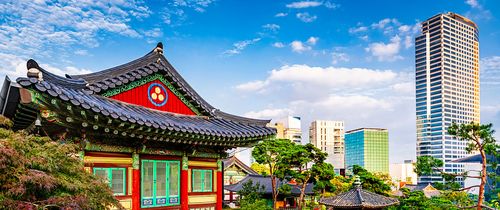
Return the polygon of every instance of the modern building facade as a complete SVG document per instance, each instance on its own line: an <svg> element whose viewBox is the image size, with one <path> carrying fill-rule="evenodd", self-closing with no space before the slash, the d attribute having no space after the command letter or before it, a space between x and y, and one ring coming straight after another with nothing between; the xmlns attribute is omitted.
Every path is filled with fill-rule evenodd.
<svg viewBox="0 0 500 210"><path fill-rule="evenodd" d="M398 183L398 188L407 184L414 185L418 184L417 178L417 174L414 171L415 168L414 163L412 160L404 160L404 162L402 163L394 163L390 164L389 169L389 174L391 177L394 183Z"/></svg>
<svg viewBox="0 0 500 210"><path fill-rule="evenodd" d="M460 123L480 122L480 110L479 61L478 27L475 23L464 17L453 13L437 14L421 24L421 34L415 38L416 86L416 100L417 156L432 156L444 161L444 171L449 172L459 172L463 170L463 164L454 163L450 161L466 156L465 143L447 134L447 129L453 122ZM431 182L442 181L441 176L419 176L419 182Z"/></svg>
<svg viewBox="0 0 500 210"><path fill-rule="evenodd" d="M317 120L312 122L309 128L309 137L310 143L328 154L326 162L327 162L333 165L336 172L340 174L340 170L345 169L344 164L344 125L344 121L329 121Z"/></svg>
<svg viewBox="0 0 500 210"><path fill-rule="evenodd" d="M359 128L345 132L345 165L346 169L352 168L353 165L359 165L371 172L376 172L389 173L389 145L388 130L381 128Z"/></svg>

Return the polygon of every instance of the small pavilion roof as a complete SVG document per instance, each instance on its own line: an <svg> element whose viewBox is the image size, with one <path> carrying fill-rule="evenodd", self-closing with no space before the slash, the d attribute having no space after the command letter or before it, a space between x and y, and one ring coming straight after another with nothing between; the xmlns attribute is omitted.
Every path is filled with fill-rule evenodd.
<svg viewBox="0 0 500 210"><path fill-rule="evenodd" d="M381 195L362 189L361 184L358 177L355 183L355 187L347 192L331 197L324 197L319 200L319 204L323 204L329 207L345 209L379 209L390 206L394 205L399 204L399 200L395 198L388 197Z"/></svg>

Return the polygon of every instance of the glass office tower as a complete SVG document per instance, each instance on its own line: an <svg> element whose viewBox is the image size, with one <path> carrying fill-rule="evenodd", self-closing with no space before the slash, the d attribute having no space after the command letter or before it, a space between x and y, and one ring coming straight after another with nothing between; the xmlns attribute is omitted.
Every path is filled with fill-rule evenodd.
<svg viewBox="0 0 500 210"><path fill-rule="evenodd" d="M416 117L417 139L417 156L432 156L444 161L444 171L449 172L462 172L463 164L453 163L450 161L467 156L465 149L466 144L447 134L447 129L452 122L461 123L480 122L480 105L479 96L480 92L479 81L479 53L478 30L477 25L465 17L452 13L436 15L423 22L421 26L421 34L415 38L416 86ZM419 182L433 182L442 181L441 176L419 176Z"/></svg>
<svg viewBox="0 0 500 210"><path fill-rule="evenodd" d="M378 172L389 173L389 142L387 129L377 128L358 128L358 129L347 131L345 134L345 161L346 171L354 165L359 165L371 172Z"/></svg>

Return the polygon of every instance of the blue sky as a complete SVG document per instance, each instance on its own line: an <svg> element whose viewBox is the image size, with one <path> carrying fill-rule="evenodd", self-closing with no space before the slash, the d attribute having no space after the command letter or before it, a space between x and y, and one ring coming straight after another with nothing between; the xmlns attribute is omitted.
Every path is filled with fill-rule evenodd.
<svg viewBox="0 0 500 210"><path fill-rule="evenodd" d="M259 118L274 119L290 114L302 117L305 132L312 119L345 120L346 129L361 127L382 127L390 129L390 162L400 162L404 159L415 159L414 64L413 39L418 32L418 23L436 14L450 11L469 17L479 25L480 35L482 122L494 122L496 129L500 130L500 12L500 2L491 0L415 1L243 1L218 0L134 1L117 0L102 2L96 1L4 0L0 4L0 76L24 76L26 72L25 63L30 58L37 60L43 67L61 75L93 72L118 65L139 57L150 51L159 40L165 44L165 55L192 86L214 106L231 113Z"/></svg>

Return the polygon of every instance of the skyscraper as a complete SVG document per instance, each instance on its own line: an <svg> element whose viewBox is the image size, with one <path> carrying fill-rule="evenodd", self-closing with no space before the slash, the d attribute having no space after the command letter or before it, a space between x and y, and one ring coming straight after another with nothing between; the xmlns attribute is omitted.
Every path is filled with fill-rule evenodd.
<svg viewBox="0 0 500 210"><path fill-rule="evenodd" d="M437 14L421 24L421 34L415 38L416 86L416 117L417 139L417 156L432 156L444 161L444 171L449 172L459 172L463 170L463 165L451 162L452 160L466 156L465 148L466 144L447 134L447 129L453 122L460 123L480 122L479 85L479 53L478 28L476 24L470 20L454 13ZM433 182L442 180L441 176L419 176L419 182Z"/></svg>
<svg viewBox="0 0 500 210"><path fill-rule="evenodd" d="M389 147L388 130L380 128L359 128L345 132L345 164L346 170L354 165L359 165L371 172L378 172L389 173Z"/></svg>
<svg viewBox="0 0 500 210"><path fill-rule="evenodd" d="M311 144L320 149L328 154L326 162L333 165L336 173L340 173L345 168L344 165L344 121L327 121L317 120L312 122L309 128L309 139Z"/></svg>

